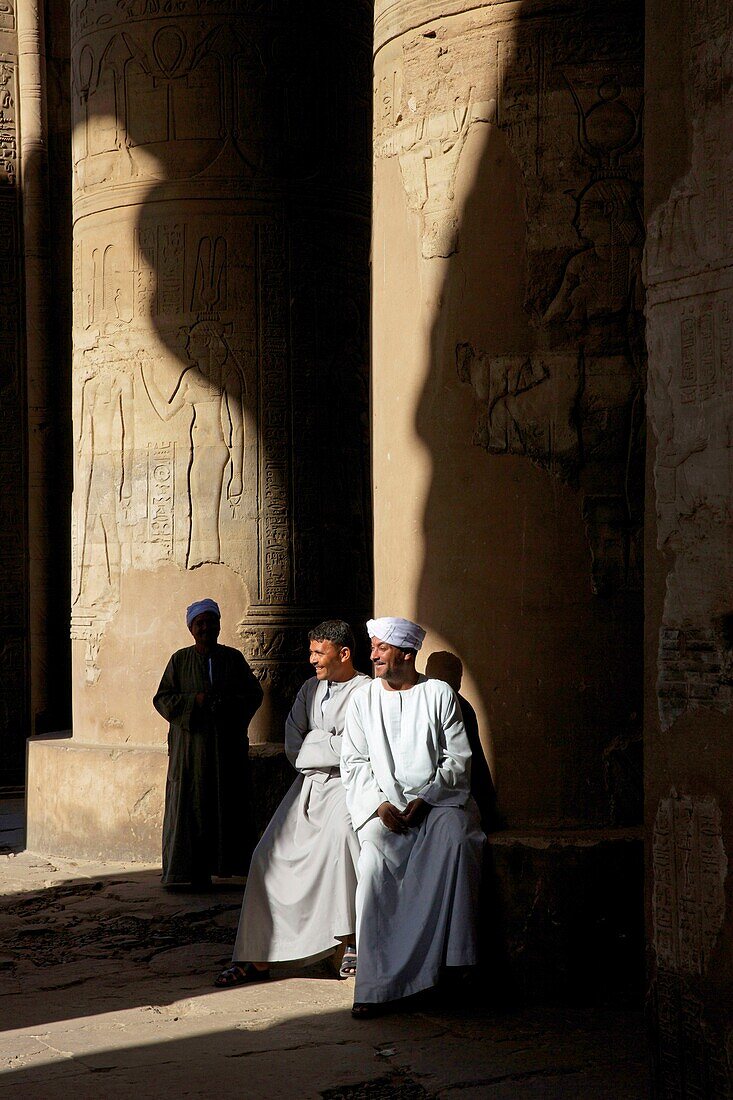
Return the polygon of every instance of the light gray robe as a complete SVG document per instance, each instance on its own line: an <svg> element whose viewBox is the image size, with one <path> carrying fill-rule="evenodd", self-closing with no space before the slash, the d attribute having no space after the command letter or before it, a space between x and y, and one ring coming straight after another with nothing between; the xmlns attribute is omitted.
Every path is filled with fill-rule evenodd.
<svg viewBox="0 0 733 1100"><path fill-rule="evenodd" d="M312 677L301 688L286 722L285 751L294 768L307 733L321 731L320 752L326 751L325 767L308 768L298 775L273 817L253 855L243 903L233 956L234 961L278 962L313 959L328 953L345 937L355 932L356 863L359 857L359 845L348 814L339 769L341 738L346 710L351 697L371 681L360 672L347 683L330 683L330 696L322 709L321 704L329 685Z"/></svg>
<svg viewBox="0 0 733 1100"><path fill-rule="evenodd" d="M357 946L359 957L354 1001L381 1002L406 997L436 984L442 966L467 966L477 962L476 918L484 838L476 805L469 793L470 749L456 695L447 684L421 676L414 688L390 692L379 679L354 697L347 714L342 749L342 770L347 803L360 843L357 897ZM432 806L423 822L403 836L389 831L375 812L385 800L402 810L417 796Z"/></svg>

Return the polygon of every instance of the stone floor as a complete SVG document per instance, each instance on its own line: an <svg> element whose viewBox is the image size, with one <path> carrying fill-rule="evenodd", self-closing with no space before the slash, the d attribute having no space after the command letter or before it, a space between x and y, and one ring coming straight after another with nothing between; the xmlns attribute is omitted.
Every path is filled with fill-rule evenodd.
<svg viewBox="0 0 733 1100"><path fill-rule="evenodd" d="M22 804L7 800L0 808L0 1097L39 1099L168 1096L376 1100L434 1098L461 1100L645 1100L649 1095L641 1014L619 1008L502 1010L490 1003L470 1007L432 996L416 1003L411 1010L365 1022L353 1022L349 1013L353 984L332 979L322 965L305 971L282 970L267 984L221 991L212 988L212 978L229 957L243 886L229 882L207 895L166 893L160 886L158 868L138 865L86 864L46 859L22 850Z"/></svg>

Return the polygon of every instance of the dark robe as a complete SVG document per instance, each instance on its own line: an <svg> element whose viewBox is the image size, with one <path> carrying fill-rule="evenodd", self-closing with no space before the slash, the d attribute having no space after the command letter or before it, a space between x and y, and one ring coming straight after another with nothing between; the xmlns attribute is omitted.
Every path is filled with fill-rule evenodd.
<svg viewBox="0 0 733 1100"><path fill-rule="evenodd" d="M217 644L212 653L212 681L209 677L209 658L197 652L194 645L180 650L172 655L153 701L156 710L169 721L168 745L169 757L163 829L162 880L166 885L204 881L211 875L247 874L254 843L249 787L247 726L262 701L262 689L241 653L230 647ZM196 707L195 695L204 691L213 692L214 706Z"/></svg>

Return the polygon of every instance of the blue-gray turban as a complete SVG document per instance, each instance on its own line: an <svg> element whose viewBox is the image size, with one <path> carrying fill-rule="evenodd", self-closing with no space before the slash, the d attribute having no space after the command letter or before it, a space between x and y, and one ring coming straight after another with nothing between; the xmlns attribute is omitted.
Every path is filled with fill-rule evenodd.
<svg viewBox="0 0 733 1100"><path fill-rule="evenodd" d="M213 599L207 598L192 603L186 610L186 625L190 628L192 622L197 616L206 612L213 612L217 617L221 618L221 613L218 605Z"/></svg>

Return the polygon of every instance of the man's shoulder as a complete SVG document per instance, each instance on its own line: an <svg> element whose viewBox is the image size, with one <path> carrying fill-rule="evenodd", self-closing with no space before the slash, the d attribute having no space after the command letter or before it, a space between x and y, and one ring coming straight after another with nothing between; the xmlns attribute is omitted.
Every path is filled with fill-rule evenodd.
<svg viewBox="0 0 733 1100"><path fill-rule="evenodd" d="M305 679L299 688L294 699L293 706L298 702L308 705L315 693L320 682L314 674Z"/></svg>
<svg viewBox="0 0 733 1100"><path fill-rule="evenodd" d="M191 657L195 651L195 645L190 645L179 649L174 652L171 657L170 660L175 663L179 663L191 658Z"/></svg>
<svg viewBox="0 0 733 1100"><path fill-rule="evenodd" d="M354 686L351 690L350 695L350 706L359 706L369 699L375 688L379 684L376 680L363 673L358 673L354 680Z"/></svg>
<svg viewBox="0 0 733 1100"><path fill-rule="evenodd" d="M447 682L437 679L421 676L418 682L415 686L425 695L432 700L439 702L443 701L448 702L454 701L457 697L453 689Z"/></svg>

